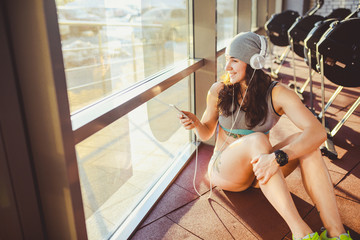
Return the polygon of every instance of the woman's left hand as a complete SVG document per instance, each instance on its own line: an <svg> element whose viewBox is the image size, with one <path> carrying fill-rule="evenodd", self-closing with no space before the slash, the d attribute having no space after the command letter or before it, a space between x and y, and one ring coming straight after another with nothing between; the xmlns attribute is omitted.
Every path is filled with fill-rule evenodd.
<svg viewBox="0 0 360 240"><path fill-rule="evenodd" d="M253 170L256 177L259 182L259 184L266 184L273 175L279 170L279 166L276 161L275 158L274 153L270 153L272 154L262 154L252 160L251 163L253 166Z"/></svg>

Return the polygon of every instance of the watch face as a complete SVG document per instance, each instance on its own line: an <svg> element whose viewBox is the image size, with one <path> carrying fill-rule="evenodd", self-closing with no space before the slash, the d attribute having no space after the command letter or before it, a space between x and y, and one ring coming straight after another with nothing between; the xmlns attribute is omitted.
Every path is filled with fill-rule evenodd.
<svg viewBox="0 0 360 240"><path fill-rule="evenodd" d="M279 165L282 166L286 165L288 162L288 157L286 153L280 150L276 150L278 151L275 151L276 160Z"/></svg>

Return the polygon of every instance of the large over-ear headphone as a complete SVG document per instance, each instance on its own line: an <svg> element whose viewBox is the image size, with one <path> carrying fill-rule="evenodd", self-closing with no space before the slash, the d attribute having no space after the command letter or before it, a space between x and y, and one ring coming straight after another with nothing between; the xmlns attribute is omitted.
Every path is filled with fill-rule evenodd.
<svg viewBox="0 0 360 240"><path fill-rule="evenodd" d="M262 69L265 65L265 61L266 49L267 45L266 41L263 36L258 35L260 39L261 47L260 53L256 54L253 55L250 59L250 66L254 69Z"/></svg>

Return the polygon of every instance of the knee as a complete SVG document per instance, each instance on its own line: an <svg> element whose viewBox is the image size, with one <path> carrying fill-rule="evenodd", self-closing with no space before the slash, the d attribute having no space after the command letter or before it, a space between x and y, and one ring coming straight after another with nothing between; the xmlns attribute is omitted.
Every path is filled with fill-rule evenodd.
<svg viewBox="0 0 360 240"><path fill-rule="evenodd" d="M259 132L257 132L250 135L249 136L249 141L251 142L251 146L255 149L262 152L263 153L270 153L272 149L271 143L270 142L268 136L263 133Z"/></svg>

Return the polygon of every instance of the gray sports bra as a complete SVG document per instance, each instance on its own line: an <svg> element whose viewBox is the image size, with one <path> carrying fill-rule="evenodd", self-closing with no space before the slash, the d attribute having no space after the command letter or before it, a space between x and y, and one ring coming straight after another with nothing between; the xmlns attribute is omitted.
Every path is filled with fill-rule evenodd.
<svg viewBox="0 0 360 240"><path fill-rule="evenodd" d="M235 118L237 114L240 109L237 110L233 115L226 117L222 115L219 116L219 125L227 134L232 136L236 138L242 135L247 135L256 132L262 132L268 134L270 130L278 121L281 116L275 110L272 103L272 89L279 82L273 81L270 85L267 94L268 112L266 120L263 125L258 125L251 129L246 125L245 118L245 112L241 110L238 115L237 120L234 125L233 129L231 129L232 125L232 121L236 119Z"/></svg>

